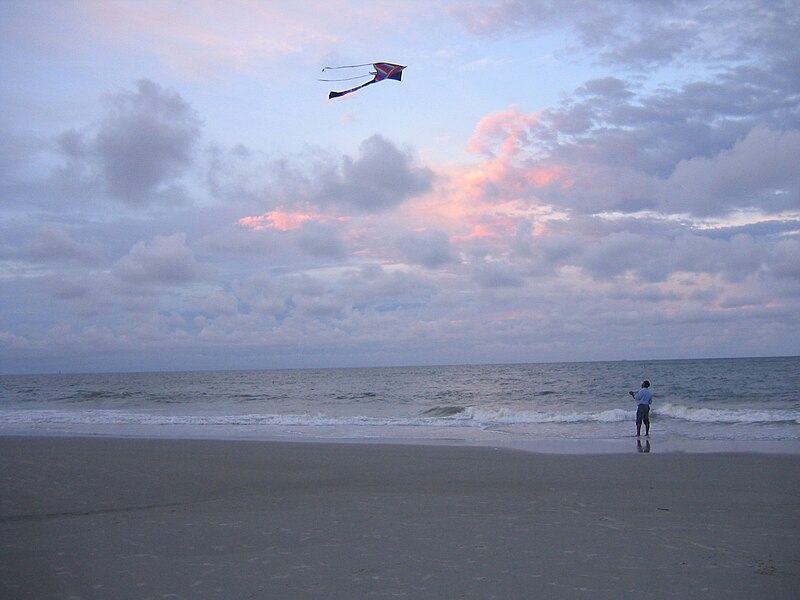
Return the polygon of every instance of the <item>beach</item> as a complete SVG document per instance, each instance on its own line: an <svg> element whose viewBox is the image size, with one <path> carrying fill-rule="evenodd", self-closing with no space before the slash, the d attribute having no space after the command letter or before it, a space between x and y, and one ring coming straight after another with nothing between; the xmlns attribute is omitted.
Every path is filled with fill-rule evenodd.
<svg viewBox="0 0 800 600"><path fill-rule="evenodd" d="M637 452L587 455L548 454L482 447L401 444L265 442L94 437L0 436L0 595L14 599L77 598L559 598L795 598L800 582L800 456L750 453Z"/></svg>

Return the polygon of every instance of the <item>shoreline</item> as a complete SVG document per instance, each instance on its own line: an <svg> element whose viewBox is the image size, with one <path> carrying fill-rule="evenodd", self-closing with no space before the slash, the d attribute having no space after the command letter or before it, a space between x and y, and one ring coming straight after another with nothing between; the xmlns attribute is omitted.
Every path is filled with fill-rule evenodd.
<svg viewBox="0 0 800 600"><path fill-rule="evenodd" d="M343 435L329 436L304 432L276 433L243 430L239 431L170 427L168 432L151 427L100 428L96 427L42 430L0 425L0 437L113 438L126 439L235 441L282 443L436 446L500 448L535 453L566 455L586 455L625 454L633 452L658 453L714 454L718 453L800 455L800 440L760 440L694 439L659 433L638 437L633 435L616 437L574 438L543 437L528 439L498 437L482 439L470 439L454 436L447 430L424 437L398 435L359 437Z"/></svg>
<svg viewBox="0 0 800 600"><path fill-rule="evenodd" d="M508 448L438 445L35 436L0 436L0 588L14 598L201 598L206 597L377 598L389 595L411 598L608 598L630 597L793 598L800 579L800 457L795 455L680 452L576 455L521 452Z"/></svg>

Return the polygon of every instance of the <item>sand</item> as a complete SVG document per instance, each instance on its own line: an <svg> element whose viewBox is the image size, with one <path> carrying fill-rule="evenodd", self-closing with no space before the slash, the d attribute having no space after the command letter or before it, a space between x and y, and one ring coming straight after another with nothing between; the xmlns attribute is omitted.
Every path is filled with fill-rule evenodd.
<svg viewBox="0 0 800 600"><path fill-rule="evenodd" d="M800 455L655 453L556 455L470 447L93 438L3 437L0 443L0 597L12 599L285 598L359 599L364 598L649 598L796 598L800 584Z"/></svg>

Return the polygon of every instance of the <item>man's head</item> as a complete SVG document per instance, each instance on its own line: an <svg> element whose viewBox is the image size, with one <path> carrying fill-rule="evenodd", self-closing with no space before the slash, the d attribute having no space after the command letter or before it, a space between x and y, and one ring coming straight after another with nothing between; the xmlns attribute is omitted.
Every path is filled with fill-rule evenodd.
<svg viewBox="0 0 800 600"><path fill-rule="evenodd" d="M647 380L643 381L641 388L649 388L650 386L650 382Z"/></svg>

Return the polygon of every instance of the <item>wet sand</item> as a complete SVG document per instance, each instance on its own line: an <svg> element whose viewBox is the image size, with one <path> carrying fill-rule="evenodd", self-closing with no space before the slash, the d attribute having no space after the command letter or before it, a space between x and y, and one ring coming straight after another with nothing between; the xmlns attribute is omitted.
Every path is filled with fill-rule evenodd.
<svg viewBox="0 0 800 600"><path fill-rule="evenodd" d="M0 597L17 599L94 598L438 598L795 598L800 584L800 455L657 453L558 455L472 447L44 437L0 437Z"/></svg>

